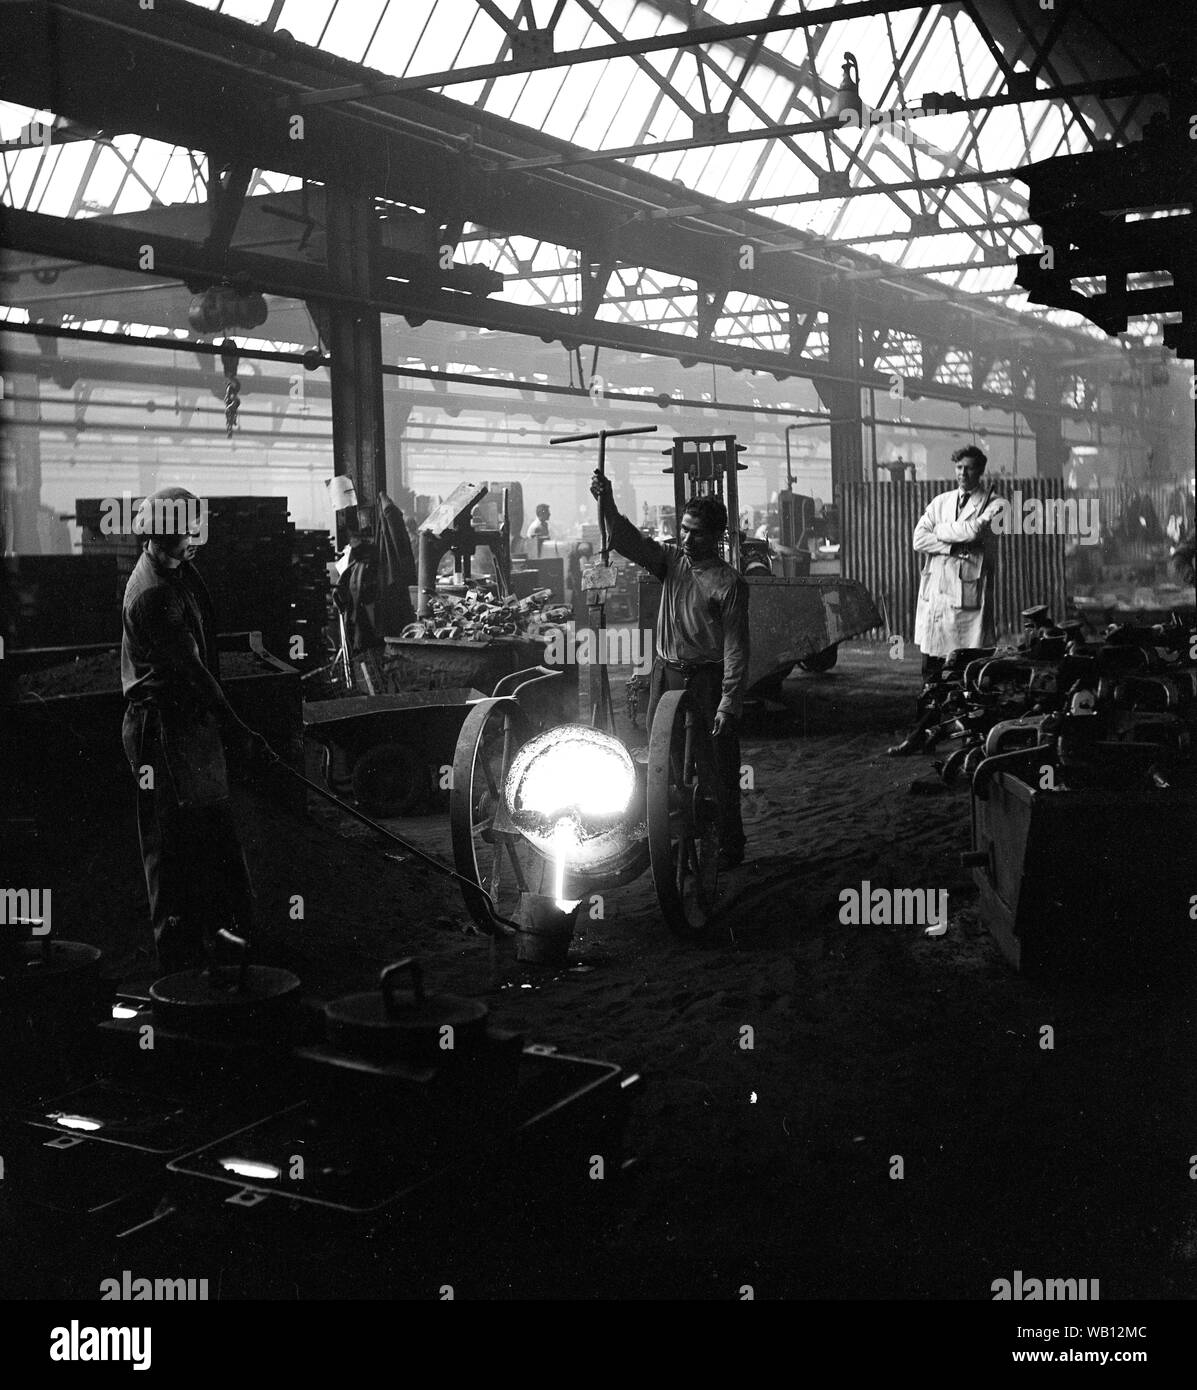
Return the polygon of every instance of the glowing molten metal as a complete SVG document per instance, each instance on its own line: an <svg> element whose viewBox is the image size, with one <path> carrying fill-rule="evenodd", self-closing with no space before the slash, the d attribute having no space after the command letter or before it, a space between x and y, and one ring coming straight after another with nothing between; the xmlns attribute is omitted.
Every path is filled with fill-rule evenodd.
<svg viewBox="0 0 1197 1390"><path fill-rule="evenodd" d="M565 899L566 863L585 871L623 851L636 828L629 823L637 787L636 766L623 744L611 735L582 725L569 725L543 733L520 748L513 761L504 790L508 811L515 826L554 866L554 891L560 909L567 912L576 904Z"/></svg>

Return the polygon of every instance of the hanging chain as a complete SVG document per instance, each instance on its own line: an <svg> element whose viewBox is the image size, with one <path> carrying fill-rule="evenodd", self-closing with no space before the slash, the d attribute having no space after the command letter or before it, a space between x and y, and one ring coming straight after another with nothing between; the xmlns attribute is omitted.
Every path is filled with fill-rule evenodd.
<svg viewBox="0 0 1197 1390"><path fill-rule="evenodd" d="M237 372L239 352L236 346L229 338L222 343L221 360L226 380L224 396L225 410L226 434L230 439L238 426L238 414L240 407L240 393L241 387Z"/></svg>

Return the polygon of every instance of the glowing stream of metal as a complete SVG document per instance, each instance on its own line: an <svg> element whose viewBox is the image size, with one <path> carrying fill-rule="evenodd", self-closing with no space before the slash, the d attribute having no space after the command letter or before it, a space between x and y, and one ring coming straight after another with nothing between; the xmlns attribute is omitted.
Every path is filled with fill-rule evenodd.
<svg viewBox="0 0 1197 1390"><path fill-rule="evenodd" d="M554 832L554 892L555 904L559 911L566 913L571 912L578 904L578 900L567 900L564 895L565 876L570 847L576 841L570 822L563 818L557 822Z"/></svg>

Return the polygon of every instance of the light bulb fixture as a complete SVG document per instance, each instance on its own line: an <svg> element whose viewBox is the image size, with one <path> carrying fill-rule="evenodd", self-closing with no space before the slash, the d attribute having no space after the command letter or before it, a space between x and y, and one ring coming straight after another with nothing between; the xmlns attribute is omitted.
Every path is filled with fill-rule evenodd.
<svg viewBox="0 0 1197 1390"><path fill-rule="evenodd" d="M841 83L831 102L829 115L840 124L855 126L859 131L863 120L864 107L859 90L859 68L855 55L849 51L845 51L842 67ZM849 121L844 118L850 115L855 118Z"/></svg>

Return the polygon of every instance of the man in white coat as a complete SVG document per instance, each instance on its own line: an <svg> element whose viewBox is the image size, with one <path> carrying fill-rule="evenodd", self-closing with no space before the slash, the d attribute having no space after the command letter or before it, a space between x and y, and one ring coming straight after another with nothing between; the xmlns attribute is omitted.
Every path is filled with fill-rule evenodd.
<svg viewBox="0 0 1197 1390"><path fill-rule="evenodd" d="M955 451L951 457L956 469L957 489L936 495L922 515L913 533L913 549L924 557L915 626L915 639L923 654L923 683L937 678L949 653L960 648L992 648L996 643L995 612L997 547L1000 526L995 530L994 521L1006 503L985 478L987 455L974 444ZM921 742L909 740L888 750L892 756L913 752Z"/></svg>

